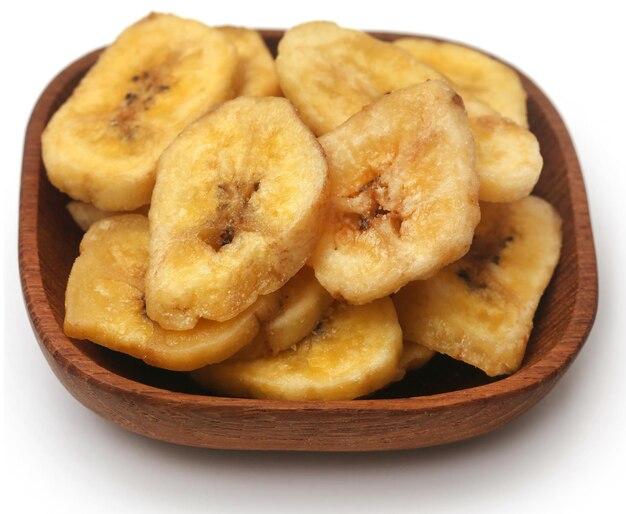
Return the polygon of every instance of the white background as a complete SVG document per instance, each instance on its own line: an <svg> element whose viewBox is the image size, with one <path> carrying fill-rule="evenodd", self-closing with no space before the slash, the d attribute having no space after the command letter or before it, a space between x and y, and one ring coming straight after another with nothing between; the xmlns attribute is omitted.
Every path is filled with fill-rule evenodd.
<svg viewBox="0 0 626 514"><path fill-rule="evenodd" d="M13 2L3 8L1 25L0 142L4 242L3 458L2 501L11 513L39 510L50 512L256 512L487 512L616 512L624 508L625 412L626 341L625 284L626 247L624 231L626 151L623 18L612 6L619 2L440 2L354 1L352 8L335 1L293 2L143 2L57 2ZM63 389L48 367L31 332L20 293L16 254L18 185L24 129L33 104L49 80L72 60L111 41L122 28L152 10L171 11L212 24L237 24L261 27L286 27L312 19L330 19L350 27L431 34L467 42L508 59L535 80L554 101L573 135L587 184L599 265L601 297L595 328L578 359L552 393L519 420L489 436L440 448L381 454L341 455L207 451L159 443L127 432L87 411Z"/></svg>

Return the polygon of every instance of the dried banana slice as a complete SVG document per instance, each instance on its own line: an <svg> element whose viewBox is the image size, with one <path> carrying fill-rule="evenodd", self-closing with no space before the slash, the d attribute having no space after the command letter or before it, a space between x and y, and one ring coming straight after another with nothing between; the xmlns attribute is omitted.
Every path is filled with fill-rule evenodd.
<svg viewBox="0 0 626 514"><path fill-rule="evenodd" d="M478 182L474 167L474 146L462 101L446 82L429 81L384 96L320 139L328 159L331 209L321 237L309 262L322 286L334 296L359 304L389 295L410 281L428 277L440 268L464 255L470 246L474 228L479 221Z"/></svg>
<svg viewBox="0 0 626 514"><path fill-rule="evenodd" d="M235 77L235 96L281 96L274 60L260 34L255 30L237 27L219 27L220 32L227 36L236 49L238 56L238 65Z"/></svg>
<svg viewBox="0 0 626 514"><path fill-rule="evenodd" d="M407 371L418 369L422 367L429 362L436 352L424 346L414 342L405 340L403 342L403 349L400 360L400 367Z"/></svg>
<svg viewBox="0 0 626 514"><path fill-rule="evenodd" d="M254 358L275 354L288 349L310 334L314 330L333 301L332 297L319 283L310 267L305 266L277 292L280 307L277 313L263 325L253 341L234 356L233 359Z"/></svg>
<svg viewBox="0 0 626 514"><path fill-rule="evenodd" d="M66 206L67 210L74 221L83 231L87 231L91 225L100 220L119 213L101 210L91 204L75 201L70 201Z"/></svg>
<svg viewBox="0 0 626 514"><path fill-rule="evenodd" d="M114 212L101 210L91 204L75 201L70 201L66 206L67 209L70 215L75 222L83 231L87 231L92 224L102 219L116 215L125 214L122 212ZM149 205L135 210L134 213L147 214L149 209Z"/></svg>
<svg viewBox="0 0 626 514"><path fill-rule="evenodd" d="M192 378L204 387L219 394L267 399L302 400L346 400L366 395L402 377L404 371L398 366L402 348L402 335L392 303L388 297L366 305L354 306L336 304L328 311L327 316L315 332L300 342L295 349L287 350L274 356L252 360L229 361L203 368L192 373Z"/></svg>
<svg viewBox="0 0 626 514"><path fill-rule="evenodd" d="M463 99L467 111L469 124L475 142L476 160L476 169L480 182L479 197L481 201L494 202L512 202L528 196L539 179L543 164L538 141L532 132L501 116L494 110L469 95L465 95Z"/></svg>
<svg viewBox="0 0 626 514"><path fill-rule="evenodd" d="M187 125L233 94L232 86L237 63L236 50L223 34L198 22L162 14L152 14L125 30L88 72L67 102L55 113L42 136L43 159L51 183L75 199L94 204L99 209L112 211L132 210L149 202L155 179L156 163L161 153Z"/></svg>
<svg viewBox="0 0 626 514"><path fill-rule="evenodd" d="M111 349L129 354L155 366L178 371L192 370L228 358L254 338L262 322L272 317L279 307L277 294L260 297L256 303L238 316L224 323L202 320L190 331L165 331L146 316L144 298L144 277L147 266L149 239L148 219L143 215L128 214L108 218L95 223L84 236L80 248L80 255L75 261L68 282L66 294L64 330L69 337L87 339Z"/></svg>
<svg viewBox="0 0 626 514"><path fill-rule="evenodd" d="M481 204L482 219L476 230L475 238L469 253L428 280L412 282L399 291L394 300L405 338L478 367L491 376L514 373L520 366L533 322L533 317L541 296L551 278L559 257L561 244L561 222L558 214L547 202L537 197L531 196L510 204Z"/></svg>
<svg viewBox="0 0 626 514"><path fill-rule="evenodd" d="M408 53L396 46L376 39L362 32L343 28L329 22L312 22L299 25L287 31L279 44L276 64L280 86L285 96L291 100L298 109L303 120L317 135L321 135L337 127L352 115L385 93L431 79L442 79L441 75L433 69L415 59Z"/></svg>
<svg viewBox="0 0 626 514"><path fill-rule="evenodd" d="M517 73L508 66L478 51L460 45L412 37L397 40L393 43L410 53L420 61L431 66L449 78L458 92L465 100L465 94L469 93L504 116L509 118L522 127L528 128L526 108L527 95Z"/></svg>
<svg viewBox="0 0 626 514"><path fill-rule="evenodd" d="M322 150L314 136L298 117L289 100L273 97L240 97L224 104L185 130L161 157L150 211L151 231L150 264L146 280L147 313L165 329L191 329L200 317L221 321L230 319L253 303L258 296L276 291L303 266L310 254L319 234L325 202L327 166Z"/></svg>

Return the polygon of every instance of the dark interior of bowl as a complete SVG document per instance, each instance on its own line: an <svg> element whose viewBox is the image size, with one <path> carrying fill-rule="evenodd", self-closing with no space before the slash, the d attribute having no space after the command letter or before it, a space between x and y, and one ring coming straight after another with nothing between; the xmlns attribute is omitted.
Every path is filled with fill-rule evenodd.
<svg viewBox="0 0 626 514"><path fill-rule="evenodd" d="M543 172L534 192L554 205L563 218L563 248L560 262L552 281L545 293L535 317L535 325L527 349L523 366L527 366L536 361L559 340L558 335L564 331L574 305L576 277L567 277L578 270L572 219L574 207L571 203L562 149L552 128L545 122L544 115L532 95L533 86L523 76L522 78L529 93L528 112L530 127L540 141L544 164ZM38 226L39 249L45 249L45 254L40 254L41 270L46 295L58 323L62 326L64 314L64 297L67 279L78 249L82 233L70 217L65 207L69 199L48 183L43 163L39 163L41 177L39 195ZM424 368L408 373L403 380L375 394L374 398L399 398L434 394L469 388L507 378L490 378L478 369L442 355L437 355ZM167 390L200 394L204 393L188 379L186 374L167 371L149 366L138 360L85 341L72 340L74 345L83 353L103 367L126 378ZM49 117L71 93L87 69L83 69L67 87L50 112ZM274 53L279 39L278 32L265 37L268 45ZM380 35L387 40L391 36Z"/></svg>

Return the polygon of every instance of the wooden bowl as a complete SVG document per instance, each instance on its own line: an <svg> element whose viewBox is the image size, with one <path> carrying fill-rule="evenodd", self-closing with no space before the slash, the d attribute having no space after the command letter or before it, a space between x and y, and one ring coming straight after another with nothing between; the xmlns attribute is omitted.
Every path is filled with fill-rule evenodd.
<svg viewBox="0 0 626 514"><path fill-rule="evenodd" d="M100 54L97 50L76 61L60 73L43 92L34 109L26 135L21 185L19 251L22 285L29 315L41 348L53 371L72 395L95 412L129 430L160 440L198 447L269 450L348 451L384 450L423 447L463 440L499 428L529 409L551 390L580 350L592 325L597 307L596 263L585 190L579 164L567 130L552 104L531 80L520 74L529 96L528 105L530 127L540 141L545 165L535 193L551 202L563 217L563 249L560 263L538 309L523 366L518 372L506 378L490 379L477 369L440 355L424 368L408 374L404 380L367 399L350 401L296 402L225 398L204 395L185 375L150 367L139 361L88 342L70 339L63 334L64 294L69 271L77 254L81 233L64 209L68 198L49 184L41 158L40 134L48 121ZM274 51L282 31L264 31L268 46ZM393 40L401 34L374 34L383 40Z"/></svg>

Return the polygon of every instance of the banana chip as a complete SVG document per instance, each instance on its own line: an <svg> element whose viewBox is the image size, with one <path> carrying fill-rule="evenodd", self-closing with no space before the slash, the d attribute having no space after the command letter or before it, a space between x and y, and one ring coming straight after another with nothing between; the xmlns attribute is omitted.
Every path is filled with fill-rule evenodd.
<svg viewBox="0 0 626 514"><path fill-rule="evenodd" d="M389 295L410 281L425 278L465 254L471 243L474 228L479 221L478 182L474 167L474 147L465 112L459 97L444 81L429 81L384 96L333 131L319 138L329 161L330 212L321 237L309 262L321 284L335 297L341 297L352 303L361 304Z"/></svg>
<svg viewBox="0 0 626 514"><path fill-rule="evenodd" d="M161 157L150 212L151 233L150 264L146 280L147 314L165 328L180 330L192 328L200 317L220 321L230 319L253 303L257 297L277 290L302 267L310 254L319 234L326 197L327 164L320 146L314 136L300 120L290 102L283 98L267 97L263 98L241 97L223 104L214 111L185 130Z"/></svg>
<svg viewBox="0 0 626 514"><path fill-rule="evenodd" d="M561 220L552 206L538 197L531 196L510 204L481 204L482 219L476 230L475 238L469 253L428 280L411 282L393 297L404 334L404 338L478 367L491 376L514 373L521 364L533 323L533 317L542 294L549 282L558 261L561 247Z"/></svg>
<svg viewBox="0 0 626 514"><path fill-rule="evenodd" d="M279 44L276 62L280 86L285 96L291 100L298 109L303 120L317 135L321 135L337 127L351 116L383 94L431 79L442 79L441 75L430 67L417 61L409 53L390 43L383 42L362 32L343 28L329 22L312 22L297 26L287 31Z"/></svg>
<svg viewBox="0 0 626 514"><path fill-rule="evenodd" d="M91 225L100 220L109 217L126 213L122 212L112 212L99 209L91 204L75 201L70 201L66 206L67 210L74 221L83 231L87 231ZM144 206L132 212L142 214L147 214L150 206Z"/></svg>
<svg viewBox="0 0 626 514"><path fill-rule="evenodd" d="M143 360L149 364L170 370L187 371L226 359L250 342L259 331L260 323L272 317L279 308L278 295L263 296L242 314L224 323L201 320L191 331L165 331L145 315L144 277L147 266L149 238L148 220L145 216L129 214L107 218L95 223L82 239L79 256L73 265L66 291L64 331L70 337L85 339Z"/></svg>
<svg viewBox="0 0 626 514"><path fill-rule="evenodd" d="M400 367L405 370L409 371L421 368L429 362L436 352L424 346L414 342L405 340L403 342L403 349L400 360Z"/></svg>
<svg viewBox="0 0 626 514"><path fill-rule="evenodd" d="M420 61L430 65L451 80L455 88L464 99L467 92L502 115L512 120L521 127L528 128L526 105L527 96L517 73L506 65L478 51L456 44L411 37L398 39L394 43L410 53Z"/></svg>
<svg viewBox="0 0 626 514"><path fill-rule="evenodd" d="M399 365L402 348L402 335L392 303L387 297L367 305L355 306L335 304L329 311L319 327L292 350L286 350L274 356L250 360L229 361L203 368L192 373L192 378L210 391L231 396L292 400L346 400L366 395L402 377L404 372Z"/></svg>
<svg viewBox="0 0 626 514"><path fill-rule="evenodd" d="M188 124L219 103L233 96L233 80L237 64L236 50L223 34L198 22L162 14L152 14L126 29L112 45L102 53L98 61L88 72L67 102L54 114L42 136L43 160L51 183L74 199L93 204L100 209L108 211L128 211L149 203L155 179L155 168L160 154Z"/></svg>
<svg viewBox="0 0 626 514"><path fill-rule="evenodd" d="M479 195L480 201L493 202L513 202L529 195L538 181L543 165L543 159L541 155L538 141L532 132L503 117L486 105L466 94L464 100L468 115L468 121L475 142L476 158L476 169L480 182Z"/></svg>
<svg viewBox="0 0 626 514"><path fill-rule="evenodd" d="M274 60L260 34L255 30L236 27L219 27L220 32L227 36L236 49L238 57L238 65L235 77L235 96L281 96Z"/></svg>
<svg viewBox="0 0 626 514"><path fill-rule="evenodd" d="M278 312L270 319L262 325L261 329L253 341L234 356L233 359L246 359L275 354L290 348L312 332L320 322L324 314L333 302L332 296L319 284L310 267L305 266L277 292L280 306Z"/></svg>

